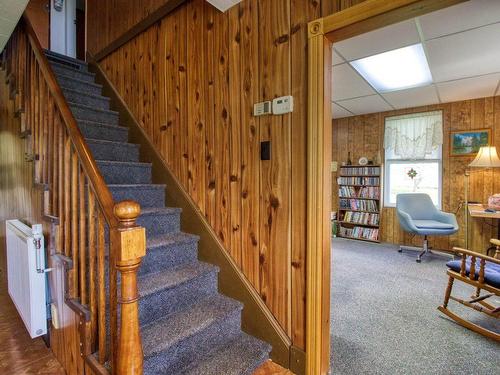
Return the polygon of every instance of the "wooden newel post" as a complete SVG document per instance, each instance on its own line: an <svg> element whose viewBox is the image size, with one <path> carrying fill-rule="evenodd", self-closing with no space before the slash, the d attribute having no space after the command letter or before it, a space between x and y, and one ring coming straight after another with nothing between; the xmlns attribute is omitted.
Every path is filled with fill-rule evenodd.
<svg viewBox="0 0 500 375"><path fill-rule="evenodd" d="M121 309L121 321L118 342L116 366L116 374L125 375L139 375L143 373L143 352L139 326L138 303L137 272L146 249L145 234L145 228L136 226L135 222L140 213L140 205L133 201L122 201L114 206L114 214L120 222L120 227L112 232L112 240L113 246L116 251L116 270L121 273L121 292L118 302Z"/></svg>

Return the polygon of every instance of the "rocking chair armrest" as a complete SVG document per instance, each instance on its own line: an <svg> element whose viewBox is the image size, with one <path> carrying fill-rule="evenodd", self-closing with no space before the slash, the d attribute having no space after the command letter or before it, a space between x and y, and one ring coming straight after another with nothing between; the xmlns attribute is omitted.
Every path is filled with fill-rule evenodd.
<svg viewBox="0 0 500 375"><path fill-rule="evenodd" d="M474 257L477 259L483 259L486 261L496 264L500 264L500 259L498 259L479 253L469 250L457 247L453 247L453 252L458 255L464 255Z"/></svg>

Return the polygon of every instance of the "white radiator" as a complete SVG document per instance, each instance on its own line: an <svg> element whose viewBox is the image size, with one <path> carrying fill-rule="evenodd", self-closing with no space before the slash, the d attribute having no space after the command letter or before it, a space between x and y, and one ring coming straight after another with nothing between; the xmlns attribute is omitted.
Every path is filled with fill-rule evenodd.
<svg viewBox="0 0 500 375"><path fill-rule="evenodd" d="M38 224L31 228L18 220L7 220L6 225L7 257L8 291L29 333L32 338L46 334L47 330L46 289L45 262L44 243L42 229L42 225Z"/></svg>

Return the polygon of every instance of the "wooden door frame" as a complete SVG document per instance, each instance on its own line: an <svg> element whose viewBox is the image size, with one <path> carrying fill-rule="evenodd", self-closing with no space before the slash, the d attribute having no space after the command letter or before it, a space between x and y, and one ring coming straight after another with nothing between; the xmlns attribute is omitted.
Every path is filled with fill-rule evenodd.
<svg viewBox="0 0 500 375"><path fill-rule="evenodd" d="M308 24L308 66L307 169L307 232L306 255L307 269L306 304L306 375L327 374L329 370L330 344L330 265L331 229L330 225L331 195L332 116L331 111L331 46L334 41L338 41L382 27L412 18L468 0L367 0L362 3L325 17L313 21Z"/></svg>

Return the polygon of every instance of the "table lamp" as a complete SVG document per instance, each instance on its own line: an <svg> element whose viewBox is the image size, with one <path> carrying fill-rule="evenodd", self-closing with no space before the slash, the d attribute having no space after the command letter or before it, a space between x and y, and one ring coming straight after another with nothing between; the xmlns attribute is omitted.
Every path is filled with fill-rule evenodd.
<svg viewBox="0 0 500 375"><path fill-rule="evenodd" d="M468 168L482 168L486 169L493 168L500 168L500 159L498 156L497 151L495 146L482 146L479 150L475 158L468 166ZM466 180L465 183L465 237L466 248L468 248L468 191L469 179L470 173L466 168L465 175Z"/></svg>

